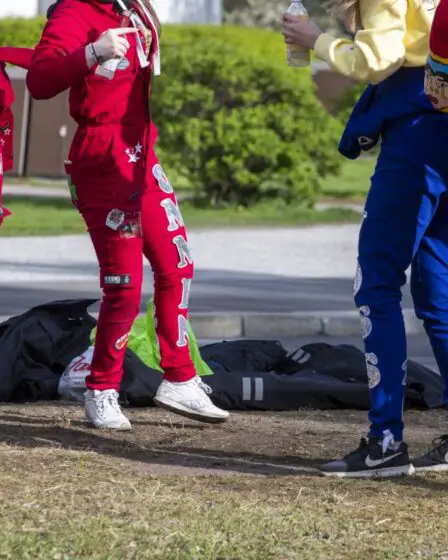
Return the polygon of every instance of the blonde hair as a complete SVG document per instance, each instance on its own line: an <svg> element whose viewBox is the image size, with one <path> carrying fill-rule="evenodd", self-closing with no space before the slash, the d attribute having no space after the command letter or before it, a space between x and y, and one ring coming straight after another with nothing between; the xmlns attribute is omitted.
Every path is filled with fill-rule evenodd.
<svg viewBox="0 0 448 560"><path fill-rule="evenodd" d="M361 26L359 4L359 0L330 0L324 5L330 14L340 21L342 21L349 32L354 33Z"/></svg>

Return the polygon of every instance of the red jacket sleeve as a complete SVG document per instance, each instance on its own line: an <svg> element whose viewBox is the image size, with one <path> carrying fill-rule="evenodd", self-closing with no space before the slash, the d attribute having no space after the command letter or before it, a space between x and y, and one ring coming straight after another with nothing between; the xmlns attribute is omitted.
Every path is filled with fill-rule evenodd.
<svg viewBox="0 0 448 560"><path fill-rule="evenodd" d="M0 61L8 63L27 69L30 67L31 61L33 54L33 49L28 48L6 47L0 47Z"/></svg>
<svg viewBox="0 0 448 560"><path fill-rule="evenodd" d="M32 96L36 99L48 99L53 97L83 80L89 71L85 56L85 47L88 42L88 29L82 17L82 12L79 8L79 3L66 0L56 7L51 17L44 28L41 39L36 47L27 76L27 86Z"/></svg>

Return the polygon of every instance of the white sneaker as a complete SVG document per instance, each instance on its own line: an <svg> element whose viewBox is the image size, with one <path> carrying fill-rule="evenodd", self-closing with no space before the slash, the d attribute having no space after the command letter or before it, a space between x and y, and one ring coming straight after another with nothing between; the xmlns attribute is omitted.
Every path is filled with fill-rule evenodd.
<svg viewBox="0 0 448 560"><path fill-rule="evenodd" d="M114 389L108 390L87 390L85 393L85 412L88 419L96 428L117 430L124 431L131 430L131 425L129 420L122 412L118 402L118 394Z"/></svg>
<svg viewBox="0 0 448 560"><path fill-rule="evenodd" d="M163 380L153 401L160 407L183 416L196 420L208 423L221 423L226 421L229 417L229 412L216 407L212 402L209 396L212 392L211 388L203 382L199 376L195 376L194 378L186 382L172 382Z"/></svg>

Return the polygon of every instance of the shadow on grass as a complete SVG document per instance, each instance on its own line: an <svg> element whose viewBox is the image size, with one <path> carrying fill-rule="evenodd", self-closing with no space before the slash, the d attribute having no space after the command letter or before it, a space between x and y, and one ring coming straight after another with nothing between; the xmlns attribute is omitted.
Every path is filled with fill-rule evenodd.
<svg viewBox="0 0 448 560"><path fill-rule="evenodd" d="M0 421L17 422L19 425L7 424L0 424L0 443L18 446L25 449L40 448L54 448L96 453L107 456L134 461L142 464L206 469L211 471L225 471L242 474L273 476L321 476L315 469L316 460L302 457L283 457L279 459L270 455L238 453L219 450L212 450L190 447L164 445L159 447L152 442L147 448L144 441L139 444L126 439L126 435L121 434L119 438L107 437L107 433L83 429L87 425L82 422L73 422L71 427L50 426L51 421L35 417L35 421L45 425L33 426L33 418L19 415L1 414ZM190 423L174 423L166 426L171 429L194 430L203 430L203 426ZM154 422L153 425L160 427L160 423ZM150 426L151 422L145 424Z"/></svg>
<svg viewBox="0 0 448 560"><path fill-rule="evenodd" d="M280 458L265 454L251 454L218 449L205 449L168 442L159 445L153 442L146 448L144 440L139 443L127 440L127 435L114 433L112 437L108 437L107 433L88 429L83 421L72 422L70 427L54 426L52 419L5 412L0 417L0 422L8 422L0 424L0 443L16 446L26 449L48 448L84 452L93 452L101 455L148 465L196 469L202 469L219 474L225 472L243 475L316 477L325 480L316 469L321 464L332 459L331 450L326 458L315 458L296 456L284 456ZM383 489L383 485L393 483L400 487L448 493L448 481L422 476L404 477L368 482L379 485L378 489ZM166 425L167 429L197 432L206 429L202 424L179 422ZM160 428L160 422L135 422L136 423ZM353 481L344 481L346 485ZM167 468L166 475L171 474ZM17 422L16 426L9 422Z"/></svg>

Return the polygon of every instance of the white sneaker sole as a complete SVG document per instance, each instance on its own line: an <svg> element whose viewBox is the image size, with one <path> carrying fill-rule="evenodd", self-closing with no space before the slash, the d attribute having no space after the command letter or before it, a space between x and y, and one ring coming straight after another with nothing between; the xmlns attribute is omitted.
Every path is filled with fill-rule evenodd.
<svg viewBox="0 0 448 560"><path fill-rule="evenodd" d="M448 463L441 463L439 464L430 466L422 467L415 467L415 472L417 473L432 472L444 472L448 471Z"/></svg>
<svg viewBox="0 0 448 560"><path fill-rule="evenodd" d="M92 422L90 421L91 425L95 428L100 430L109 431L131 431L132 427L129 425L112 426L96 425Z"/></svg>
<svg viewBox="0 0 448 560"><path fill-rule="evenodd" d="M173 400L161 398L156 396L154 399L155 404L161 408L184 417L205 423L214 424L218 424L226 422L230 416L220 417L203 414L194 411Z"/></svg>
<svg viewBox="0 0 448 560"><path fill-rule="evenodd" d="M86 417L89 423L95 428L101 430L123 431L131 431L132 427L130 423L124 423L117 426L100 425L96 424L86 415Z"/></svg>
<svg viewBox="0 0 448 560"><path fill-rule="evenodd" d="M403 466L386 468L382 469L353 472L330 472L320 471L321 474L327 477L350 478L385 478L414 475L415 471L413 464Z"/></svg>

